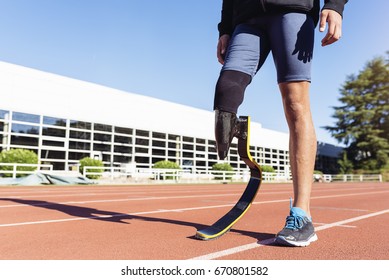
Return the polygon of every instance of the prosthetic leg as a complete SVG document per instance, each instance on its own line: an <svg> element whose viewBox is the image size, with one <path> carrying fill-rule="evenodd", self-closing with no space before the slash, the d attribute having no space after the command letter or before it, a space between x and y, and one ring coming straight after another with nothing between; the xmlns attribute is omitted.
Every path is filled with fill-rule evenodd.
<svg viewBox="0 0 389 280"><path fill-rule="evenodd" d="M233 225L245 214L251 205L259 189L262 180L262 176L260 166L255 162L250 153L249 147L250 131L250 117L243 117L237 118L229 113L220 115L220 111L216 113L216 138L218 151L220 158L224 159L226 157L231 142L234 136L238 138L238 152L240 157L250 169L250 179L242 195L234 207L216 222L207 228L197 231L195 237L202 240L210 240L218 238L230 230ZM218 123L219 120L223 123Z"/></svg>

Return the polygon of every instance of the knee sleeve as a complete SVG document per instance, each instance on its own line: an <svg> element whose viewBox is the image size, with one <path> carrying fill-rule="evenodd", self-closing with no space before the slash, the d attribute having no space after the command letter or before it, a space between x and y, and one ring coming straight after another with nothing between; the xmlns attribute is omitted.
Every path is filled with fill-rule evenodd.
<svg viewBox="0 0 389 280"><path fill-rule="evenodd" d="M215 91L214 104L214 110L218 109L236 114L240 105L243 102L245 89L250 84L251 80L251 76L245 73L237 71L227 70L221 73L217 82Z"/></svg>

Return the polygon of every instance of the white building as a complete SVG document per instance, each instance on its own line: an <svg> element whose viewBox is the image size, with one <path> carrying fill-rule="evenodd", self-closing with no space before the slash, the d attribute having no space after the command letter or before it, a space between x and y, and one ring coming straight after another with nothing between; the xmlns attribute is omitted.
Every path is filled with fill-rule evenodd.
<svg viewBox="0 0 389 280"><path fill-rule="evenodd" d="M85 156L100 157L107 166L115 166L135 161L138 167L151 168L156 161L167 160L176 162L182 167L187 167L196 170L208 170L218 161L214 142L214 116L212 112L127 92L7 63L0 62L0 145L0 150L16 148L23 148L35 151L42 163L49 163L59 170L67 170ZM272 166L280 172L289 172L288 134L262 128L260 124L251 122L251 154L260 164ZM227 160L238 172L246 168L244 163L239 159L235 143L232 147Z"/></svg>

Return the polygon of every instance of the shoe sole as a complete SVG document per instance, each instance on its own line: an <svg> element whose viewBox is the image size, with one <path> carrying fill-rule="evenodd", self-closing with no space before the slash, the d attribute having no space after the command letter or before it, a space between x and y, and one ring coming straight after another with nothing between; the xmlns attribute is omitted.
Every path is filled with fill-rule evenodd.
<svg viewBox="0 0 389 280"><path fill-rule="evenodd" d="M310 245L310 243L318 240L318 238L316 234L315 234L308 239L309 240L303 241L293 241L285 239L285 237L281 236L276 237L276 238L275 242L278 244L287 246L298 247L305 247L309 245Z"/></svg>

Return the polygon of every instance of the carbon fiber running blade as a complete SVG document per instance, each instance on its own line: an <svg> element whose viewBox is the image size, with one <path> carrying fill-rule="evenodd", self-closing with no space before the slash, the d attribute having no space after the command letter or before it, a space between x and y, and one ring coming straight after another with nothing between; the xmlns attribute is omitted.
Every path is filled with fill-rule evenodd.
<svg viewBox="0 0 389 280"><path fill-rule="evenodd" d="M207 228L197 231L195 237L202 240L212 240L220 237L230 230L233 225L246 213L255 198L260 187L262 175L260 167L253 159L249 151L250 127L250 117L239 117L238 140L238 152L241 158L250 169L251 177L242 195L233 208L213 224Z"/></svg>

